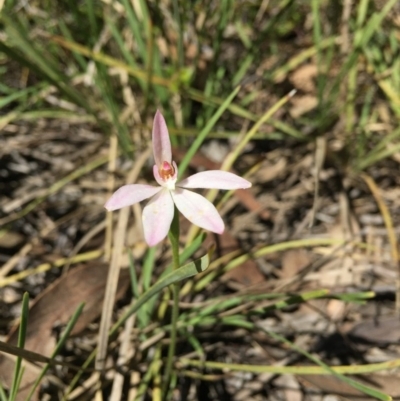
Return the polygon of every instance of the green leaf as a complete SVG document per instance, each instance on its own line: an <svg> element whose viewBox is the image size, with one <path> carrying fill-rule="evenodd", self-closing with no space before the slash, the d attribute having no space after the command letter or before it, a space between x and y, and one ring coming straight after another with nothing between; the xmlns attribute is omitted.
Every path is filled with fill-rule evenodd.
<svg viewBox="0 0 400 401"><path fill-rule="evenodd" d="M164 289L166 287L170 285L186 279L206 270L209 265L211 256L213 252L213 247L203 257L193 262L187 264L167 274L152 286L149 290L144 293L127 309L123 315L113 327L110 332L111 336L123 325L125 321L143 305L154 296Z"/></svg>

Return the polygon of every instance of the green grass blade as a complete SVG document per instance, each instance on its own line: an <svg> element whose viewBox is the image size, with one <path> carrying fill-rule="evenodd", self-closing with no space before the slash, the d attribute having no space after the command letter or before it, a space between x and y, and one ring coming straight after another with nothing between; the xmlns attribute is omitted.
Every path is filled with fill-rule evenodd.
<svg viewBox="0 0 400 401"><path fill-rule="evenodd" d="M142 274L143 292L146 292L151 286L152 280L154 276L154 272L156 253L157 250L156 247L150 247L146 253L143 264ZM154 310L155 305L157 301L157 296L151 299L138 310L138 315L141 316L141 321L143 324L143 328L147 325ZM138 298L142 294L138 294Z"/></svg>
<svg viewBox="0 0 400 401"><path fill-rule="evenodd" d="M261 327L257 327L274 338L274 339L283 343L292 349L298 352L322 368L327 372L342 381L346 383L365 394L380 400L383 401L391 401L392 399L389 395L385 394L380 391L368 386L363 384L336 371L316 357L299 347L282 336L278 334L265 329Z"/></svg>
<svg viewBox="0 0 400 401"><path fill-rule="evenodd" d="M70 30L63 20L60 20L58 25L61 32L64 36L66 38L70 41L73 41L73 36ZM82 71L85 71L87 68L87 62L84 57L82 57L79 53L72 51L72 53Z"/></svg>
<svg viewBox="0 0 400 401"><path fill-rule="evenodd" d="M368 21L365 26L360 36L355 38L356 39L355 46L360 47L366 46L371 39L374 33L380 29L384 18L388 15L391 10L398 2L398 0L388 0L384 6L379 13L374 13Z"/></svg>
<svg viewBox="0 0 400 401"><path fill-rule="evenodd" d="M206 270L209 265L210 259L213 249L211 249L206 255L194 262L191 262L167 274L153 285L149 290L144 293L136 300L134 304L129 307L118 321L112 328L109 335L113 335L118 329L125 322L128 317L134 313L150 299L161 291L166 287L170 285L188 278Z"/></svg>
<svg viewBox="0 0 400 401"><path fill-rule="evenodd" d="M144 259L142 276L144 292L145 291L146 291L150 288L154 270L156 253L156 248L153 247L148 250Z"/></svg>
<svg viewBox="0 0 400 401"><path fill-rule="evenodd" d="M78 319L82 313L84 307L84 303L81 303L76 310L69 321L56 346L51 356L52 361L60 352L65 343L69 337L70 334ZM29 394L26 399L26 401L29 401L33 395L34 392L51 365L48 362L43 368L40 374L36 380Z"/></svg>
<svg viewBox="0 0 400 401"><path fill-rule="evenodd" d="M132 153L133 145L129 133L128 129L126 125L120 121L120 115L121 113L119 104L116 99L116 95L113 90L107 70L102 64L97 63L97 71L96 82L108 111L112 122L112 125L116 132L119 140L120 145L123 151L128 154Z"/></svg>
<svg viewBox="0 0 400 401"><path fill-rule="evenodd" d="M13 102L17 100L21 101L23 103L28 103L27 99L28 95L33 94L31 93L36 94L41 90L46 87L46 83L41 83L37 85L29 87L28 88L16 91L6 96L2 97L0 97L0 108L2 108Z"/></svg>
<svg viewBox="0 0 400 401"><path fill-rule="evenodd" d="M207 235L207 234L203 232L192 241L180 254L180 265L181 265L187 261L190 257L192 257L195 252L199 250L200 247L204 241ZM160 275L160 279L164 277L171 272L173 267L171 262L167 267L164 272Z"/></svg>
<svg viewBox="0 0 400 401"><path fill-rule="evenodd" d="M322 79L322 73L321 75L322 67L322 55L320 45L322 41L322 34L321 23L320 16L321 18L320 9L320 0L312 0L312 13L313 19L312 17L313 25L313 40L317 50L316 53L316 58L317 62L316 62L318 70L317 81L318 95L319 103L322 104L323 88L324 90Z"/></svg>
<svg viewBox="0 0 400 401"><path fill-rule="evenodd" d="M110 29L110 31L114 38L122 55L126 61L131 67L136 68L137 68L137 64L131 52L126 48L126 44L120 32L114 22L109 18L106 19L107 24ZM144 80L138 78L138 82L142 89L143 91L145 88L145 84Z"/></svg>
<svg viewBox="0 0 400 401"><path fill-rule="evenodd" d="M59 72L56 63L50 55L46 54L46 57L43 57L43 52L35 48L32 41L26 36L22 25L17 18L11 19L2 13L0 20L4 23L6 31L11 40L19 49L23 55L17 56L16 52L4 43L0 43L0 50L2 50L11 57L44 76L52 83L66 96L72 101L92 114L91 106L86 102L86 98L77 92L71 85L68 78Z"/></svg>
<svg viewBox="0 0 400 401"><path fill-rule="evenodd" d="M375 298L376 294L371 291L367 291L369 292L365 292L357 293L358 292L352 293L336 294L331 297L337 299L338 299L344 302L354 303L361 304L365 304L365 301L368 300Z"/></svg>
<svg viewBox="0 0 400 401"><path fill-rule="evenodd" d="M135 12L132 7L132 4L127 0L122 0L122 3L125 9L127 19L134 38L138 48L138 54L141 58L143 63L147 63L147 57L146 46L142 36L143 36L143 28Z"/></svg>
<svg viewBox="0 0 400 401"><path fill-rule="evenodd" d="M9 400L3 387L0 381L0 400L3 401L9 401Z"/></svg>
<svg viewBox="0 0 400 401"><path fill-rule="evenodd" d="M240 65L232 80L232 82L233 86L237 86L245 76L248 70L252 65L254 61L254 56L250 54L249 56L248 54Z"/></svg>
<svg viewBox="0 0 400 401"><path fill-rule="evenodd" d="M391 156L392 155L400 151L400 144L392 144L386 149L384 149L378 152L374 152L363 159L362 158L359 162L359 167L358 165L359 170L363 170L368 167L375 164L380 161Z"/></svg>
<svg viewBox="0 0 400 401"><path fill-rule="evenodd" d="M198 150L205 139L218 120L231 103L239 91L240 90L240 86L235 88L232 92L221 105L214 114L209 120L206 125L196 138L184 157L181 162L178 169L180 179L188 166L192 158Z"/></svg>
<svg viewBox="0 0 400 401"><path fill-rule="evenodd" d="M29 309L29 295L25 292L23 296L22 302L22 306L18 338L18 348L23 349L25 345L27 325ZM11 401L15 400L21 380L22 375L21 368L22 359L21 356L17 356L16 363L14 373L10 391L10 399Z"/></svg>
<svg viewBox="0 0 400 401"><path fill-rule="evenodd" d="M280 366L237 364L208 361L199 361L185 358L181 358L180 361L184 364L195 366L199 366L203 363L205 368L214 369L249 372L258 374L263 373L314 375L327 375L331 374L319 366L299 366ZM400 360L396 359L388 362L363 365L349 365L333 366L332 369L341 374L364 374L397 368L400 364ZM231 319L232 325L235 325L235 319ZM253 325L252 330L256 329Z"/></svg>
<svg viewBox="0 0 400 401"><path fill-rule="evenodd" d="M98 34L97 17L96 19L95 9L95 5L94 0L86 0L86 2L87 14L90 27L91 34L90 37L92 38L96 38Z"/></svg>
<svg viewBox="0 0 400 401"><path fill-rule="evenodd" d="M146 292L141 295L125 312L110 330L109 336L113 336L129 317L136 312L143 305L154 296L170 285L193 276L200 272L205 271L209 265L209 264L213 249L210 249L208 253L198 260L185 265L165 275ZM75 387L84 371L94 360L96 355L96 350L94 350L82 366L82 368L71 381L63 400L65 400L69 392Z"/></svg>
<svg viewBox="0 0 400 401"><path fill-rule="evenodd" d="M136 273L134 259L131 250L128 250L129 264L129 269L131 281L131 287L132 293L134 298L138 298L140 294L138 280L137 274Z"/></svg>

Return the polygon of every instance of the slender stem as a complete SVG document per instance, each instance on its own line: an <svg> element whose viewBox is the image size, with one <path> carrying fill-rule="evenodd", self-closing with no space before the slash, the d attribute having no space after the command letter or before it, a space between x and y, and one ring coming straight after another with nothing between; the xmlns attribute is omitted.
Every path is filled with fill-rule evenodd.
<svg viewBox="0 0 400 401"><path fill-rule="evenodd" d="M163 389L163 398L165 399L167 394L172 372L173 360L176 348L177 332L177 325L179 314L179 303L180 281L171 286L171 290L173 295L173 303L171 319L171 329L170 342L168 352L165 374ZM168 236L171 244L173 259L173 269L175 270L180 267L179 254L179 214L175 206L174 217L171 226L170 231Z"/></svg>

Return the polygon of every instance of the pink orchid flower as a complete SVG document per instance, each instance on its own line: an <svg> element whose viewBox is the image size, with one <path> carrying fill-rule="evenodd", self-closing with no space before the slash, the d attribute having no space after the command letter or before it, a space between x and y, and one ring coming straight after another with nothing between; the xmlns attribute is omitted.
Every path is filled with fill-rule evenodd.
<svg viewBox="0 0 400 401"><path fill-rule="evenodd" d="M201 172L193 175L177 183L178 167L172 159L171 145L168 131L165 120L161 113L157 111L154 120L152 135L153 150L155 162L153 169L154 176L159 186L155 186L140 184L125 185L118 189L105 204L105 208L109 211L117 210L123 207L132 205L146 199L151 198L143 210L142 216L145 240L149 246L154 246L167 236L174 214L174 204L183 215L192 223L207 230L220 234L224 232L224 223L214 205L204 197L187 189L200 188L232 190L251 187L251 183L244 179L232 173L218 170Z"/></svg>

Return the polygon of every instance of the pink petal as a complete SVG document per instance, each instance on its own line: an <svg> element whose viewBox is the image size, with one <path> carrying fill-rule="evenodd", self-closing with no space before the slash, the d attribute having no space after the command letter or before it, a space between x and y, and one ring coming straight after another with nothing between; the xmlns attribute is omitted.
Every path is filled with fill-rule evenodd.
<svg viewBox="0 0 400 401"><path fill-rule="evenodd" d="M159 169L162 164L162 162L166 161L171 164L172 160L171 144L167 127L165 120L161 113L157 110L156 114L154 118L152 135L153 151L155 162Z"/></svg>
<svg viewBox="0 0 400 401"><path fill-rule="evenodd" d="M199 188L220 189L229 190L245 188L249 188L252 184L248 181L232 173L219 170L213 170L209 171L206 171L195 174L181 181L178 185L179 187L188 188Z"/></svg>
<svg viewBox="0 0 400 401"><path fill-rule="evenodd" d="M154 195L159 192L162 188L148 185L138 184L132 184L123 186L116 191L106 203L104 207L109 211L117 210L123 207L132 205L150 197Z"/></svg>
<svg viewBox="0 0 400 401"><path fill-rule="evenodd" d="M169 190L163 189L148 202L143 211L143 215L142 216L145 240L149 246L153 246L160 242L167 236L174 214L174 204Z"/></svg>
<svg viewBox="0 0 400 401"><path fill-rule="evenodd" d="M179 210L189 221L198 226L207 230L220 234L224 231L224 223L217 210L212 203L202 196L196 193L183 189L177 188L176 190L171 192L175 204Z"/></svg>

